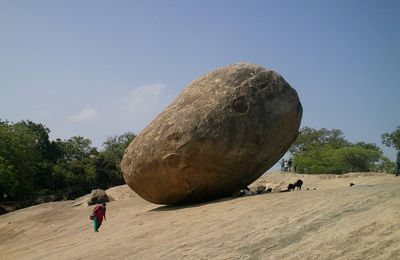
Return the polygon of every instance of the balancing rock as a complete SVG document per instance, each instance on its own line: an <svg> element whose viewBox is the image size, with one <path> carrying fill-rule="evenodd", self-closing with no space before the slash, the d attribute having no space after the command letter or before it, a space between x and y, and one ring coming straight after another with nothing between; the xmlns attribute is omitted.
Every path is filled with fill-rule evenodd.
<svg viewBox="0 0 400 260"><path fill-rule="evenodd" d="M158 204L176 204L197 202L231 195L236 191L251 184L283 156L297 136L302 116L302 107L296 92L278 73L254 64L240 63L218 69L194 81L132 141L125 152L121 165L125 181L135 192L148 201Z"/></svg>

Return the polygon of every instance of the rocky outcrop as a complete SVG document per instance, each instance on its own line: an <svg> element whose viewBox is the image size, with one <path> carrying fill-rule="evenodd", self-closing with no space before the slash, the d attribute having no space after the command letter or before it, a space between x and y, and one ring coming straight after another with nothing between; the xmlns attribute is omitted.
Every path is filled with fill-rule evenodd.
<svg viewBox="0 0 400 260"><path fill-rule="evenodd" d="M100 189L94 189L96 190L92 190L91 194L87 202L89 206L101 203L108 202L110 201L109 198L104 190Z"/></svg>
<svg viewBox="0 0 400 260"><path fill-rule="evenodd" d="M152 122L136 137L126 150L121 165L125 181L135 192L148 201L159 204L174 204L200 201L229 195L253 182L282 157L296 137L302 116L302 107L296 92L278 73L256 65L243 63L231 65L214 71L194 81Z"/></svg>

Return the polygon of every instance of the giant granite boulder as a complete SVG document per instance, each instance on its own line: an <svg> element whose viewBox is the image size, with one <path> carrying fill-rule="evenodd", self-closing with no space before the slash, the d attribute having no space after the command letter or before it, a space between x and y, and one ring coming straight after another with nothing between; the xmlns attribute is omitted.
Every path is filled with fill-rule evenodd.
<svg viewBox="0 0 400 260"><path fill-rule="evenodd" d="M281 158L295 139L298 131L302 115L302 107L296 92L278 73L254 64L242 63L220 68L194 81L153 121L136 137L126 150L121 165L126 183L144 199L157 204L174 204L196 202L230 195L253 182Z"/></svg>

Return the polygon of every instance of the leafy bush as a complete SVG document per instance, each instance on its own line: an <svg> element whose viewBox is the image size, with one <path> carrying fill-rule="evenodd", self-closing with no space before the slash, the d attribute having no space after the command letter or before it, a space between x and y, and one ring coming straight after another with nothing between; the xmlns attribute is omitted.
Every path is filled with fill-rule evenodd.
<svg viewBox="0 0 400 260"><path fill-rule="evenodd" d="M337 174L349 172L367 172L373 170L391 171L390 165L387 158L383 156L381 149L374 144L361 142L356 143L352 143L346 140L341 130L335 129L332 130L322 129L317 130L309 127L306 127L300 130L298 137L295 142L289 150L293 154L296 167L298 172L305 173L335 173Z"/></svg>
<svg viewBox="0 0 400 260"><path fill-rule="evenodd" d="M397 129L394 131L390 133L386 133L382 134L382 143L389 147L393 147L397 150L399 151L400 149L400 126L397 126Z"/></svg>
<svg viewBox="0 0 400 260"><path fill-rule="evenodd" d="M56 139L50 142L49 137L50 130L41 124L37 124L30 121L22 121L15 124L0 120L0 200L15 200L22 201L27 200L32 201L33 197L62 193L63 198L70 198L82 195L97 187L105 188L124 183L119 165L126 148L136 135L129 132L122 135L108 138L104 144L104 151L98 152L96 148L92 146L91 140L80 136L74 136L67 140Z"/></svg>

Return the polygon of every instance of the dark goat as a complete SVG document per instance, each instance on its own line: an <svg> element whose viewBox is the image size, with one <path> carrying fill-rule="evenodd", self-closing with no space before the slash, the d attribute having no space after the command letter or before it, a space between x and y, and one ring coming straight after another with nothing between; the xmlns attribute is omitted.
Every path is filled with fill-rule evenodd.
<svg viewBox="0 0 400 260"><path fill-rule="evenodd" d="M296 184L292 184L290 183L287 188L288 191L292 191L293 190L294 191L296 186L294 185Z"/></svg>
<svg viewBox="0 0 400 260"><path fill-rule="evenodd" d="M297 183L294 183L294 186L297 187L297 190L301 190L302 184L303 186L303 181L300 179L295 182Z"/></svg>

